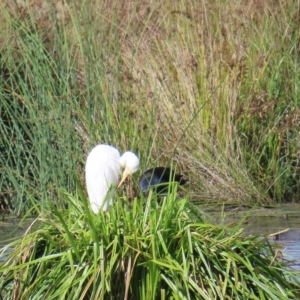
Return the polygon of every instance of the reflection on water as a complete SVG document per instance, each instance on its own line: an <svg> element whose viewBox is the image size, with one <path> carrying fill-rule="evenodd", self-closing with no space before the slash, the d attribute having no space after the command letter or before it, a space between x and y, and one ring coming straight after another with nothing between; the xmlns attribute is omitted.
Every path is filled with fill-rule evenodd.
<svg viewBox="0 0 300 300"><path fill-rule="evenodd" d="M32 217L22 221L18 219L11 218L9 219L5 219L5 221L0 221L0 263L6 259L8 255L12 250L13 249L9 247L5 248L6 246L18 238L22 236L28 228L32 222L33 221Z"/></svg>
<svg viewBox="0 0 300 300"><path fill-rule="evenodd" d="M291 261L291 267L300 271L300 218L296 217L291 218L275 217L264 217L250 217L248 224L245 225L245 233L255 235L260 235L267 236L271 235L270 240L278 244L278 246L282 249L282 253L285 259Z"/></svg>
<svg viewBox="0 0 300 300"><path fill-rule="evenodd" d="M1 244L0 245L0 265L1 263L1 262L5 261L8 256L8 255L13 249L14 248L6 247L8 248L3 248L7 245Z"/></svg>

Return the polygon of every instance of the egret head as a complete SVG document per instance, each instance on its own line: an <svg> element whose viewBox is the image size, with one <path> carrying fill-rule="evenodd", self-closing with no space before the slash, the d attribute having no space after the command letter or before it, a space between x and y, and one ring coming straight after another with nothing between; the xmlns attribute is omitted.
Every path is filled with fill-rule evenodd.
<svg viewBox="0 0 300 300"><path fill-rule="evenodd" d="M129 151L127 151L121 156L120 161L120 165L123 170L123 175L121 180L118 186L119 187L121 186L128 176L129 175L131 175L138 170L139 166L139 159L133 152Z"/></svg>

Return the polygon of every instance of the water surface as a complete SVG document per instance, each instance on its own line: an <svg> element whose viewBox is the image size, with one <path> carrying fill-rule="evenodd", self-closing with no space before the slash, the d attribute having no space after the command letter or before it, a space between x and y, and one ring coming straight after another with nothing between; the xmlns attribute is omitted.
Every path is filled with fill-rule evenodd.
<svg viewBox="0 0 300 300"><path fill-rule="evenodd" d="M9 217L2 220L0 222L0 263L6 259L8 254L12 251L12 248L7 247L5 250L4 248L6 246L23 235L29 227L33 220L32 218L29 218L22 221L19 219Z"/></svg>
<svg viewBox="0 0 300 300"><path fill-rule="evenodd" d="M283 257L291 262L290 264L292 268L300 271L300 206L291 206L287 205L280 208L274 209L261 209L246 211L233 210L226 215L226 222L238 222L245 216L245 220L242 225L246 235L259 235L270 238L269 240L277 244L279 249L282 251Z"/></svg>
<svg viewBox="0 0 300 300"><path fill-rule="evenodd" d="M281 250L284 258L292 262L289 264L294 268L300 271L300 229L299 218L286 219L282 218L274 217L256 217L249 225L245 227L245 232L251 234L259 234L265 236L267 235L272 242L276 243Z"/></svg>

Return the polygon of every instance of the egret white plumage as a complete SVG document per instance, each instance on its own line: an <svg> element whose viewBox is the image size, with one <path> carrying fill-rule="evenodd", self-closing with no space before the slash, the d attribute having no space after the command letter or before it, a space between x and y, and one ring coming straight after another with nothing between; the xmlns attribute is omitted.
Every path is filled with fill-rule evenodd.
<svg viewBox="0 0 300 300"><path fill-rule="evenodd" d="M140 178L139 183L140 188L143 192L147 192L150 188L155 188L158 194L159 193L164 193L167 191L168 187L167 187L170 182L178 182L180 186L181 185L183 185L188 181L182 178L184 177L180 174L176 174L172 169L165 167L156 167L146 171Z"/></svg>
<svg viewBox="0 0 300 300"><path fill-rule="evenodd" d="M86 182L89 199L93 212L97 214L102 207L103 211L108 211L109 206L112 202L113 194L113 190L109 192L111 185L114 184L120 186L124 182L127 177L137 171L139 167L139 159L133 152L129 151L125 152L121 157L118 150L110 145L100 144L93 148L87 158L85 170L86 174ZM124 170L122 178L118 185L119 176L122 170Z"/></svg>

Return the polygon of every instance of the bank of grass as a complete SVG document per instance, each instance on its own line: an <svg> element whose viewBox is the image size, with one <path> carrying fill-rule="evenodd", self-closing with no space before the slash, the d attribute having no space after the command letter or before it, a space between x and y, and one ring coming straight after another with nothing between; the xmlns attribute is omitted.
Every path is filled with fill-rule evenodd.
<svg viewBox="0 0 300 300"><path fill-rule="evenodd" d="M158 202L154 194L150 194L147 199L140 197L130 201L125 198L118 198L108 213L93 214L82 192L74 196L65 193L61 194L70 205L68 211L61 212L54 204L50 213L41 212L40 216L33 224L34 230L29 229L21 239L13 243L14 250L0 267L0 293L3 299L157 299L299 299L299 284L295 273L284 271L285 264L267 240L252 236L244 237L239 226L229 228L206 223L197 209L185 199L177 199L176 187L172 186L167 196Z"/></svg>
<svg viewBox="0 0 300 300"><path fill-rule="evenodd" d="M124 151L131 148L141 159L141 172L150 166L175 164L189 179L189 199L199 202L217 201L234 203L261 204L295 200L299 192L299 95L297 87L299 83L299 30L299 2L249 1L201 1L113 1L106 3L95 1L37 1L3 1L1 19L1 83L0 122L1 202L11 202L17 215L32 206L30 199L34 199L47 210L47 199L52 199L61 209L65 206L56 190L62 187L70 191L75 190L74 173L78 174L82 182L85 158L89 150L97 143L109 143Z"/></svg>

